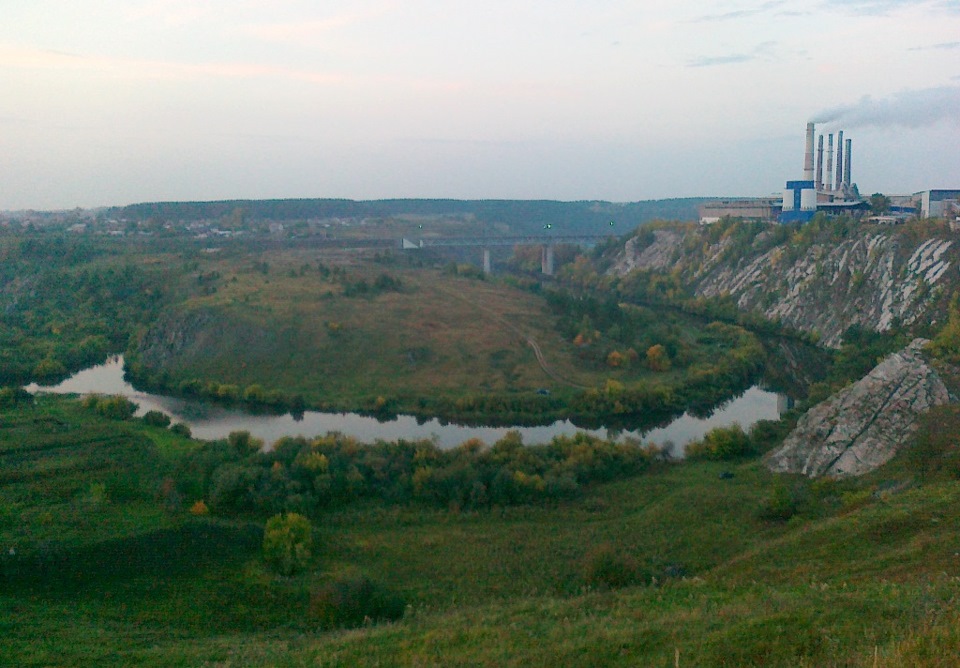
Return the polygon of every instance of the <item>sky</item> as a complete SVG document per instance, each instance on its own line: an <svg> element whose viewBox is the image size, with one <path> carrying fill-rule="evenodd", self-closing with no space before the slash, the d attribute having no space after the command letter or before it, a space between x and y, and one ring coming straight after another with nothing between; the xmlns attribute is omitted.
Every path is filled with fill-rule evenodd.
<svg viewBox="0 0 960 668"><path fill-rule="evenodd" d="M812 119L824 133L842 129L853 142L852 173L862 192L907 193L930 188L960 188L960 0L808 0L803 2L741 0L652 2L604 0L269 0L0 0L0 210L90 207L152 201L306 197L386 198L423 197L632 201L685 196L763 196L783 189L784 181L802 176L805 124Z"/></svg>

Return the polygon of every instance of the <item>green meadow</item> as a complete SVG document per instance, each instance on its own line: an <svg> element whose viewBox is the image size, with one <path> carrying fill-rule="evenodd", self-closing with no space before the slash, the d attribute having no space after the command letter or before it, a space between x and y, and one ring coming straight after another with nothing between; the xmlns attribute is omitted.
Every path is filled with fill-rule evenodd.
<svg viewBox="0 0 960 668"><path fill-rule="evenodd" d="M193 499L175 495L178 465L207 446L138 420L114 421L91 412L75 400L47 397L0 411L2 592L0 601L4 664L26 666L63 665L676 665L761 666L947 666L960 650L956 606L960 568L960 485L946 465L956 454L938 435L960 421L954 410L933 414L913 453L863 480L816 482L770 475L757 460L657 462L639 475L586 486L569 498L464 511L417 501L359 499L312 513L311 555L307 568L291 576L276 575L261 558L262 516L193 514ZM365 577L404 603L393 622L368 619L332 626L317 614L317 591L332 582Z"/></svg>

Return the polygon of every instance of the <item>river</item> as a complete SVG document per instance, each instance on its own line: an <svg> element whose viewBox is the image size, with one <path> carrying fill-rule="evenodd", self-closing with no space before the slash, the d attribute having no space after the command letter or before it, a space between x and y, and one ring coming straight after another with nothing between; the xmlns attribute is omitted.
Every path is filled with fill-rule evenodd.
<svg viewBox="0 0 960 668"><path fill-rule="evenodd" d="M443 424L435 419L419 422L414 417L402 415L387 421L351 413L330 413L307 411L297 420L291 415L257 414L204 401L178 398L138 391L123 378L123 357L113 357L104 364L82 370L55 386L28 385L27 390L35 393L123 395L138 405L137 416L158 409L190 427L193 437L208 440L223 438L233 431L246 430L269 445L284 436L314 436L337 430L362 442L432 439L442 448L452 448L473 437L491 445L511 430L518 431L526 444L546 443L556 436L586 432L605 438L635 438L661 445L672 444L671 454L681 457L684 444L700 439L709 429L739 423L745 430L758 420L779 418L782 396L755 386L719 407L706 419L683 414L664 427L638 432L581 429L566 420L543 426L492 427Z"/></svg>

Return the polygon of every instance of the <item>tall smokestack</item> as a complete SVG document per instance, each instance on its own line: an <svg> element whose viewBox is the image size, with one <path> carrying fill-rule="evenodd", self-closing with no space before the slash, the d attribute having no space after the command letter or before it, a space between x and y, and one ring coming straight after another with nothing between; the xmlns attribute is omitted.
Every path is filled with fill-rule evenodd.
<svg viewBox="0 0 960 668"><path fill-rule="evenodd" d="M832 132L828 136L827 159L826 173L827 177L827 181L826 186L827 190L832 190L833 168L833 146L834 136Z"/></svg>
<svg viewBox="0 0 960 668"><path fill-rule="evenodd" d="M804 158L804 166L803 181L814 181L814 144L815 128L814 123L808 122L806 128L806 142Z"/></svg>
<svg viewBox="0 0 960 668"><path fill-rule="evenodd" d="M848 187L852 185L851 175L852 139L846 139L845 149L844 176L844 184Z"/></svg>
<svg viewBox="0 0 960 668"><path fill-rule="evenodd" d="M823 191L823 164L824 140L822 133L818 138L816 172L816 191Z"/></svg>
<svg viewBox="0 0 960 668"><path fill-rule="evenodd" d="M843 132L842 130L838 132L837 160L836 169L836 183L835 190L840 190L842 184L843 170Z"/></svg>

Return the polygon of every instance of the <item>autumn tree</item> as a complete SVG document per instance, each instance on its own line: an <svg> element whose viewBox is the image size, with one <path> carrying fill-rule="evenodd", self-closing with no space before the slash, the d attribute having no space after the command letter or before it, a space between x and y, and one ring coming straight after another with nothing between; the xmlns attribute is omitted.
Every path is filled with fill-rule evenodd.
<svg viewBox="0 0 960 668"><path fill-rule="evenodd" d="M648 367L653 371L662 372L669 370L671 364L669 356L664 346L660 344L656 344L647 349L646 355L646 362Z"/></svg>
<svg viewBox="0 0 960 668"><path fill-rule="evenodd" d="M263 556L268 565L277 573L288 576L304 570L309 563L311 556L311 526L307 518L297 513L277 514L270 518L265 525L263 545Z"/></svg>

